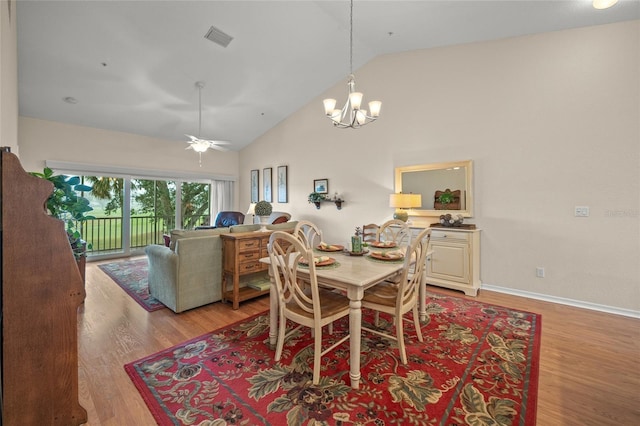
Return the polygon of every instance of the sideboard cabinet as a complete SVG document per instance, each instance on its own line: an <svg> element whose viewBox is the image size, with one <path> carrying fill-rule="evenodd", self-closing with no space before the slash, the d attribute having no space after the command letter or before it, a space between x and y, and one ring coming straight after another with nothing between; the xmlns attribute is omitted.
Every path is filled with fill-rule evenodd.
<svg viewBox="0 0 640 426"><path fill-rule="evenodd" d="M426 280L427 284L463 291L467 295L476 296L481 285L480 274L480 229L475 229L448 227L432 227L429 250L432 252L426 266Z"/></svg>
<svg viewBox="0 0 640 426"><path fill-rule="evenodd" d="M223 246L222 298L222 302L231 301L234 309L238 309L240 302L268 293L270 282L268 274L269 265L259 262L260 258L268 256L267 246L272 231L261 232L249 232L221 234Z"/></svg>

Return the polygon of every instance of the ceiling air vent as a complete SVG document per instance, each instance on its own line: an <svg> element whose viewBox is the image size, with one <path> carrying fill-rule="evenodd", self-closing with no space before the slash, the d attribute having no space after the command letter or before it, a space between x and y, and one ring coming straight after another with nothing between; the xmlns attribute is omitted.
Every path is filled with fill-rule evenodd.
<svg viewBox="0 0 640 426"><path fill-rule="evenodd" d="M227 34L211 25L211 27L208 32L205 36L205 38L222 46L226 48L233 38Z"/></svg>

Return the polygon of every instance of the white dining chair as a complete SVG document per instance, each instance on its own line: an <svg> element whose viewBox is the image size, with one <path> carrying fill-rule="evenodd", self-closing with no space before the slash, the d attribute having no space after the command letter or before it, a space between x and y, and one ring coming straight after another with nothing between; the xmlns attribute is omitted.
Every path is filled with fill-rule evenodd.
<svg viewBox="0 0 640 426"><path fill-rule="evenodd" d="M345 295L318 287L313 248L307 247L301 239L284 231L276 231L270 237L268 249L274 279L278 297L278 311L279 321L275 360L280 361L286 339L303 326L309 327L313 333L314 344L313 357L313 385L318 384L320 377L320 363L322 356L340 345L351 337L349 333L327 348L322 349L322 330L325 325L330 325L336 320L349 315L349 300ZM309 278L303 281L299 279L301 268L307 269ZM286 332L287 319L299 325ZM303 258L307 260L307 266L302 266L300 262Z"/></svg>
<svg viewBox="0 0 640 426"><path fill-rule="evenodd" d="M294 229L293 235L297 236L304 241L307 248L313 248L318 246L323 241L322 236L322 232L317 225L309 221L305 220L299 220Z"/></svg>
<svg viewBox="0 0 640 426"><path fill-rule="evenodd" d="M363 325L362 329L397 341L402 363L406 365L407 361L403 329L404 315L409 312L413 312L413 320L419 342L423 342L418 313L418 299L424 271L431 231L428 227L420 233L406 250L402 274L397 282L383 282L365 291L361 307L371 309L379 313L385 313L392 316L395 327L395 335L379 330L379 314L375 318L375 328Z"/></svg>
<svg viewBox="0 0 640 426"><path fill-rule="evenodd" d="M411 241L411 230L406 222L396 219L392 219L380 225L376 237L377 241L384 242L395 242L397 246L409 245Z"/></svg>

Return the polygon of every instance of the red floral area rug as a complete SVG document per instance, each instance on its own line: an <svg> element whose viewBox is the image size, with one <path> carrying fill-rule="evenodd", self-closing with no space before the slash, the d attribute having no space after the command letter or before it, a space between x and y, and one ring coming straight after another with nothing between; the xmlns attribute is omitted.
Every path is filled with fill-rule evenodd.
<svg viewBox="0 0 640 426"><path fill-rule="evenodd" d="M408 364L402 365L395 341L364 332L362 338L360 390L350 389L348 341L322 358L320 384L313 386L312 381L313 340L307 330L293 336L286 342L281 362L273 362L274 350L268 344L268 312L207 334L126 365L125 369L138 389L159 425L400 425L535 425L541 319L538 314L514 310L456 297L428 294L428 320L421 326L425 342L418 342L412 322L405 321ZM323 334L326 345L340 338L348 327L348 319L334 323L334 335ZM363 321L372 323L372 314L364 311ZM385 318L379 326L391 328L390 318Z"/></svg>

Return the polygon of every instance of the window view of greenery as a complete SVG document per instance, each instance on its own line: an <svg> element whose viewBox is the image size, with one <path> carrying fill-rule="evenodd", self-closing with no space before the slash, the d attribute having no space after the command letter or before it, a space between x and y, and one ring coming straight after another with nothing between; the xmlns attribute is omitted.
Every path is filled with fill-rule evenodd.
<svg viewBox="0 0 640 426"><path fill-rule="evenodd" d="M176 196L180 195L180 207L181 229L191 229L200 225L208 225L210 216L210 184L182 182L178 192L176 182L157 180L131 179L130 190L130 210L124 212L124 190L125 180L121 178L86 176L83 180L93 187L92 191L83 195L88 199L95 210L91 212L95 218L81 223L83 237L92 247L88 254L96 254L123 251L123 240L130 240L130 249L141 248L151 244L163 243L162 234L168 234L170 230L176 228Z"/></svg>

